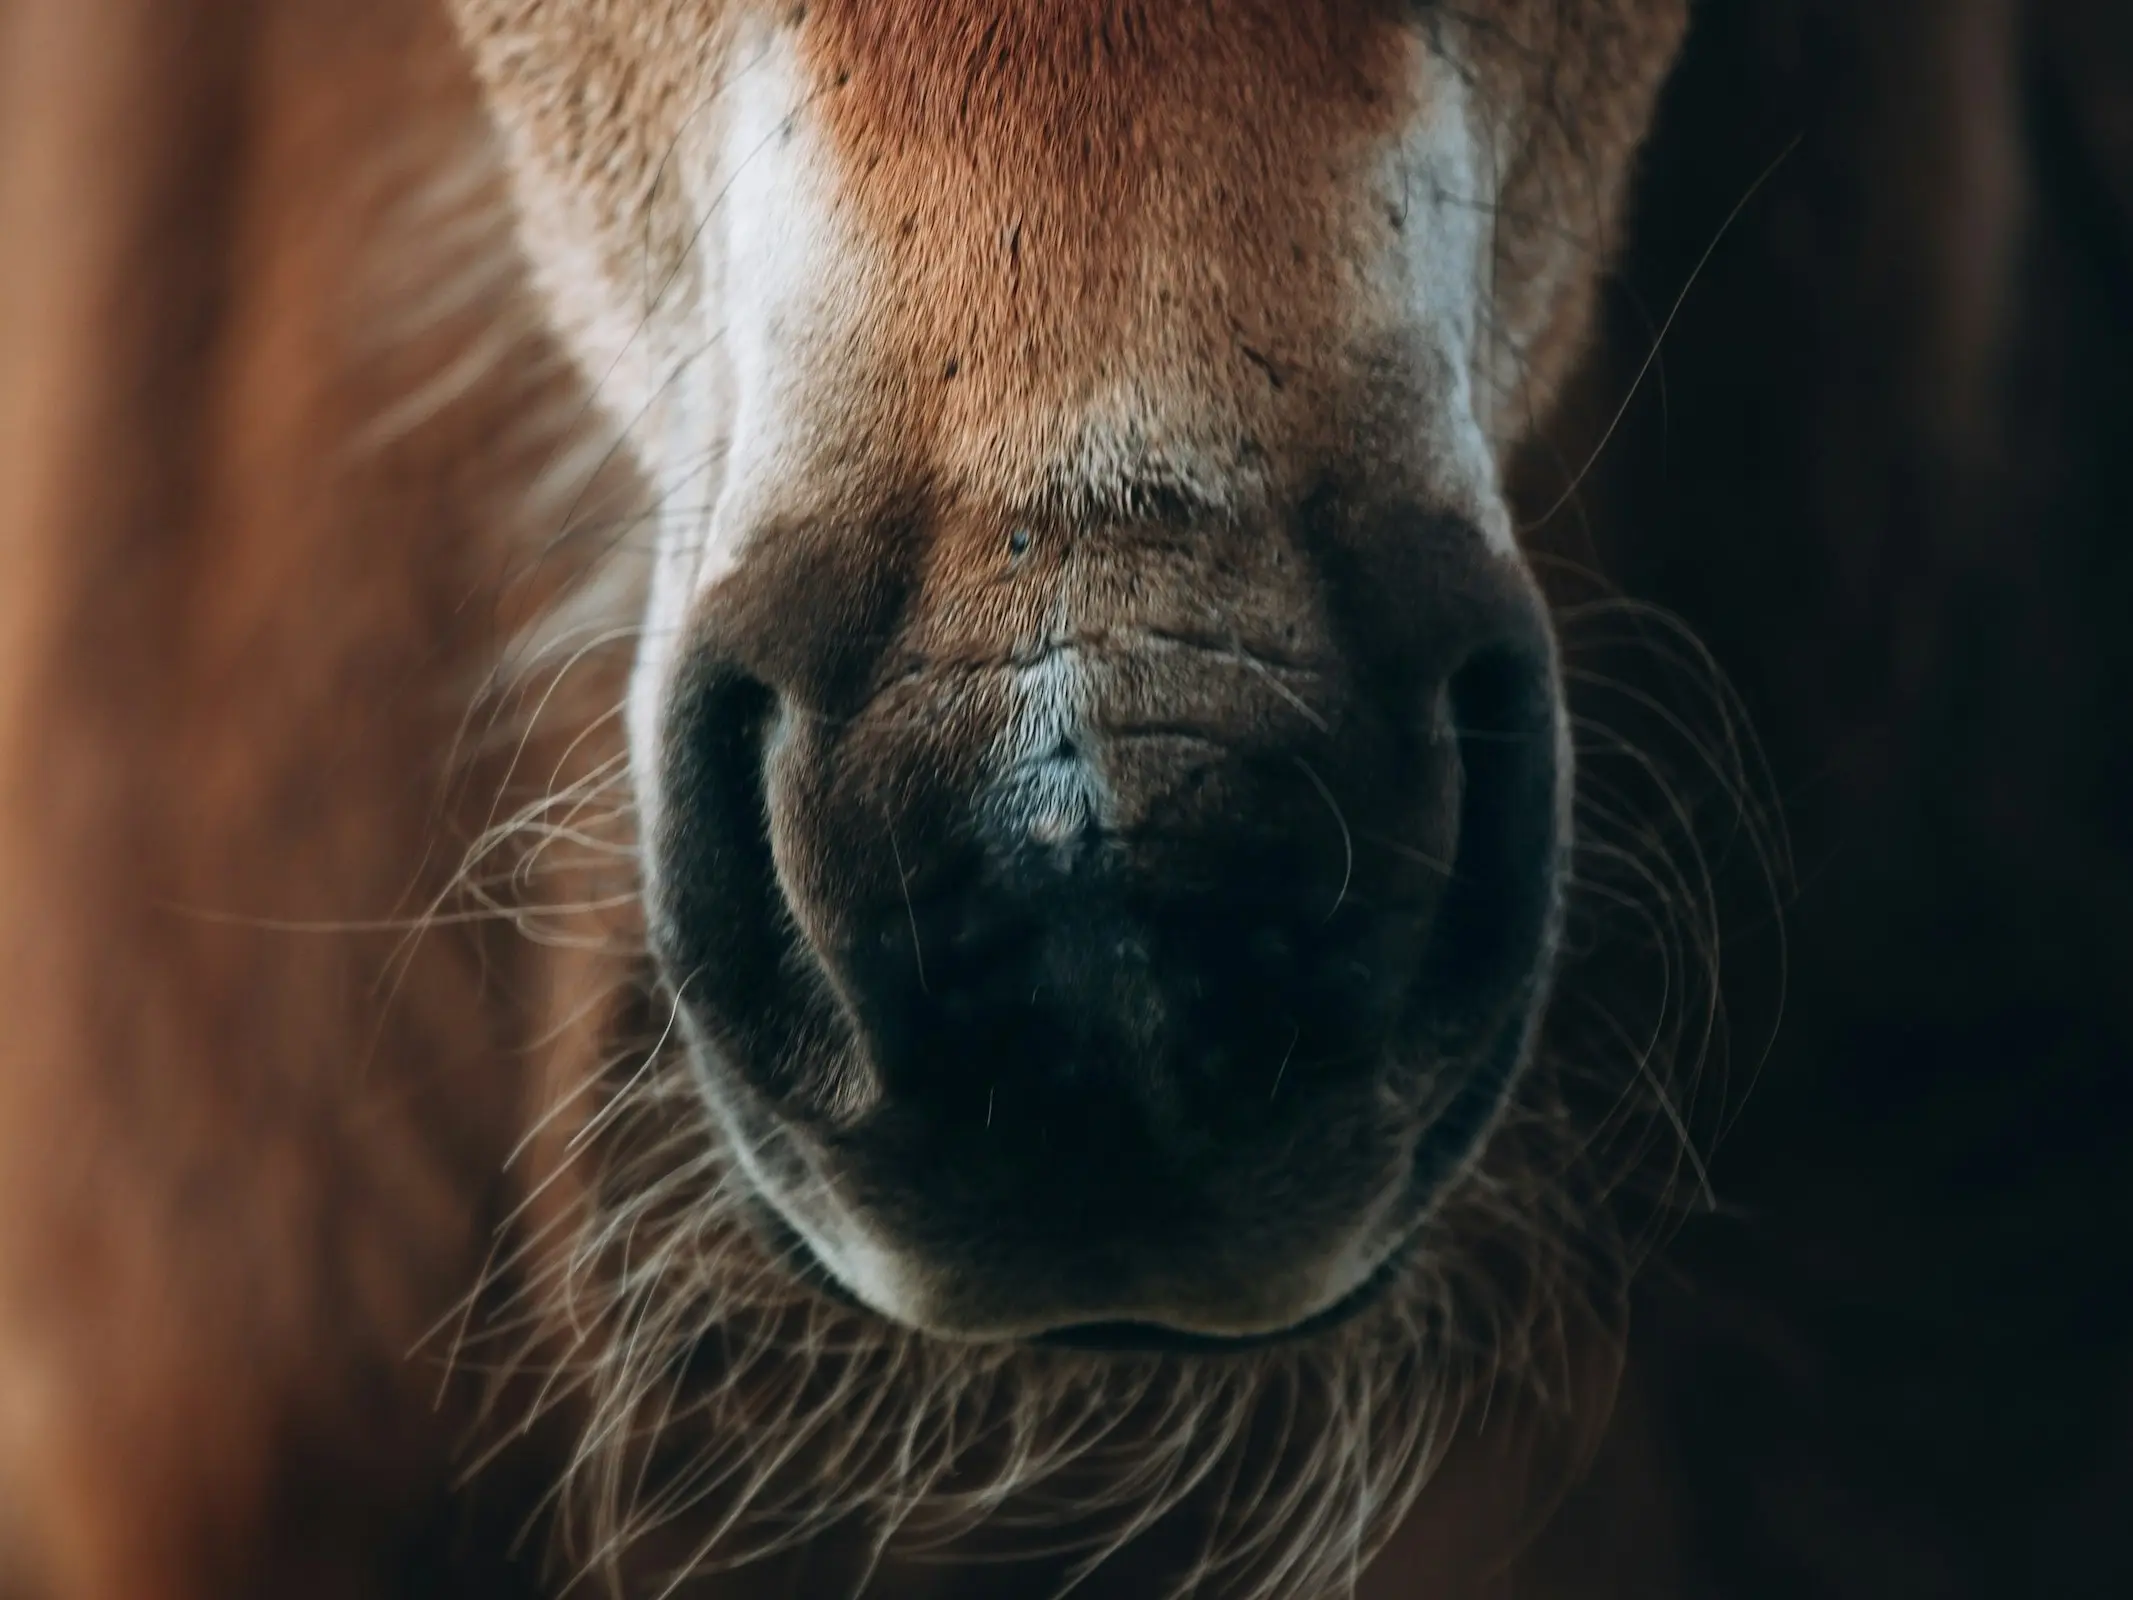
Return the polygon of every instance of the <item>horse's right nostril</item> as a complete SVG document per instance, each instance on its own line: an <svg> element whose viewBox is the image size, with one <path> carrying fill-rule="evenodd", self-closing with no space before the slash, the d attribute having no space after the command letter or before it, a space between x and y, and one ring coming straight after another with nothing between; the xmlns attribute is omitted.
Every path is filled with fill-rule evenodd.
<svg viewBox="0 0 2133 1600"><path fill-rule="evenodd" d="M692 664L675 685L663 729L658 806L646 844L653 939L677 981L695 984L714 974L717 983L742 989L770 984L775 955L757 931L780 913L782 900L766 830L763 785L763 744L777 709L777 695L762 683L729 665L704 657Z"/></svg>

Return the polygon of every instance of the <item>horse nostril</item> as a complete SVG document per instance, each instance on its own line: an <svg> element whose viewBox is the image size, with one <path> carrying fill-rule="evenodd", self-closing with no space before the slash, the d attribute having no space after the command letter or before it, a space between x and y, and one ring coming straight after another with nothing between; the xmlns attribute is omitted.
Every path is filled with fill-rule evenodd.
<svg viewBox="0 0 2133 1600"><path fill-rule="evenodd" d="M1461 767L1457 845L1444 901L1439 909L1430 970L1434 1006L1447 1021L1485 1018L1530 987L1546 964L1560 897L1565 838L1560 695L1545 632L1491 646L1472 655L1448 680L1446 692Z"/></svg>
<svg viewBox="0 0 2133 1600"><path fill-rule="evenodd" d="M706 659L695 663L676 681L665 722L656 788L658 804L647 817L653 940L677 977L769 990L775 985L775 955L752 929L781 915L783 902L765 824L763 776L765 742L779 706L774 690L727 664Z"/></svg>

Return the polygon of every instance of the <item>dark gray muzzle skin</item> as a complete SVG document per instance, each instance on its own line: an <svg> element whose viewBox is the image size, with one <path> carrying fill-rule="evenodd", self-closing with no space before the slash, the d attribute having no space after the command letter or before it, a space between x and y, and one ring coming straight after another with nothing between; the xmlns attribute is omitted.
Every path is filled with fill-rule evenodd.
<svg viewBox="0 0 2133 1600"><path fill-rule="evenodd" d="M827 1187L873 1239L934 1285L938 1326L1093 1339L1311 1327L1358 1305L1489 1129L1525 1058L1548 984L1565 870L1567 769L1558 666L1545 612L1523 570L1461 522L1410 512L1369 519L1307 508L1270 531L1194 523L1094 528L1004 518L996 573L967 561L952 583L884 555L917 539L853 540L843 556L748 560L709 598L665 717L662 826L649 851L655 947L679 994L706 1092L731 1136L752 1153L773 1228L798 1195ZM1370 1270L1326 1300L1327 1264L1361 1251Z"/></svg>

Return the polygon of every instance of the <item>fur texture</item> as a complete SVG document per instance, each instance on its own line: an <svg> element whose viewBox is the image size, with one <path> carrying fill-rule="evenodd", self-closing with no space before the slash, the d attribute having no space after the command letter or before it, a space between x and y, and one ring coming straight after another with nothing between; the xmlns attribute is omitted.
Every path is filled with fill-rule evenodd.
<svg viewBox="0 0 2133 1600"><path fill-rule="evenodd" d="M677 171L716 69L773 38L757 139L851 72L790 168L857 186L812 225L862 229L881 286L926 283L860 328L916 380L860 391L982 501L1106 459L1099 431L1061 432L1042 385L1152 355L1076 345L1087 303L1132 279L1133 163L1089 151L1110 227L1004 198L1000 174L1045 167L1061 119L1195 150L1207 182L1151 221L1234 268L1244 328L1136 326L1272 431L1321 382L1327 288L1284 305L1270 285L1312 156L1417 111L1389 6L1240 6L1222 38L1192 8L1072 7L1130 65L1103 117L1071 96L1036 5L995 7L1029 73L964 102L973 8L817 6L810 24L687 3L463 6L504 135L500 147L446 21L422 3L17 0L0 18L0 926L0 1593L37 1599L388 1594L1030 1595L1093 1571L1084 1593L1294 1595L1982 1592L2053 1579L2118 1592L2079 1508L2109 1503L2117 1300L2062 1224L2111 1203L2112 1102L2114 933L2014 961L1973 923L2104 930L2124 841L2079 795L2107 792L2115 723L2034 717L2114 683L2096 581L2019 560L1944 502L1973 480L2060 556L2105 547L2111 330L2123 330L2123 148L2110 113L2116 25L2073 4L1852 9L1762 0L1712 21L1667 135L1641 284L1663 312L1689 277L1716 299L1668 338L1668 426L1634 412L1599 478L1584 474L1652 340L1626 303L1614 331L1629 360L1531 440L1580 348L1677 8L1528 3L1414 13L1460 71L1431 88L1496 160L1472 380L1485 490L1524 438L1532 508L1591 507L1609 566L1690 610L1746 678L1790 794L1827 772L1831 729L1872 734L1805 816L1817 888L1765 1114L1730 1169L1754 1216L1691 1238L1698 1293L1654 1291L1627 1346L1625 1272L1687 1193L1726 1089L1673 1068L1762 1065L1760 998L1709 985L1727 891L1746 895L1728 966L1756 968L1776 855L1755 798L1771 788L1695 647L1542 558L1570 671L1581 788L1564 975L1539 1058L1382 1306L1312 1345L1215 1360L944 1345L821 1297L763 1249L727 1133L706 1106L647 951L624 705L661 546L695 578L714 546L686 510L728 457L687 424L733 402L700 367L705 171ZM1965 611L1922 576L1975 567L2030 609L2001 628L2001 709L1959 738ZM2045 1101L2088 1107L2086 1143L2044 1175L1973 1160L1977 1124L2049 1122ZM2012 349L2038 410L2026 476L1974 448L2011 432L1989 375ZM1812 99L1829 82L1928 86L1898 130ZM995 712L1002 742L1045 745L1076 687L1039 683ZM1834 193L1881 223L1855 260L1796 231ZM1933 481L1896 519L1900 550L1861 539L1860 485ZM1173 429L1183 486L1234 489L1196 411ZM1946 1245L1918 1215L1973 1190L1988 1197ZM1891 843L1879 876L1829 846L1859 824ZM1043 317L1009 316L1016 221ZM948 565L998 557L990 526L937 545ZM1528 546L1597 559L1566 513ZM2088 852L2059 874L2018 842L2050 836ZM2045 1451L2043 1421L2080 1414L2083 1451ZM759 462L826 426L810 398ZM1072 783L1023 797L1038 814L1091 802ZM1809 105L1812 159L1779 162ZM1275 102L1290 138L1231 115ZM1798 350L1830 387L1801 399ZM876 490L909 464L862 461Z"/></svg>

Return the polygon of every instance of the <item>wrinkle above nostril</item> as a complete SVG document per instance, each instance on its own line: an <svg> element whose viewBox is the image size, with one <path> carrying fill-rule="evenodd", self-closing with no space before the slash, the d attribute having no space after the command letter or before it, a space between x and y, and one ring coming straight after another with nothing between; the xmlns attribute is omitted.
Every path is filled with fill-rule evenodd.
<svg viewBox="0 0 2133 1600"><path fill-rule="evenodd" d="M1314 679L1323 674L1323 663L1289 649L1274 647L1266 640L1247 637L1234 631L1198 633L1152 627L1140 630L1142 638L1160 649L1179 650L1227 661L1251 664L1255 668ZM1294 646L1298 630L1293 624L1283 628L1283 645Z"/></svg>

